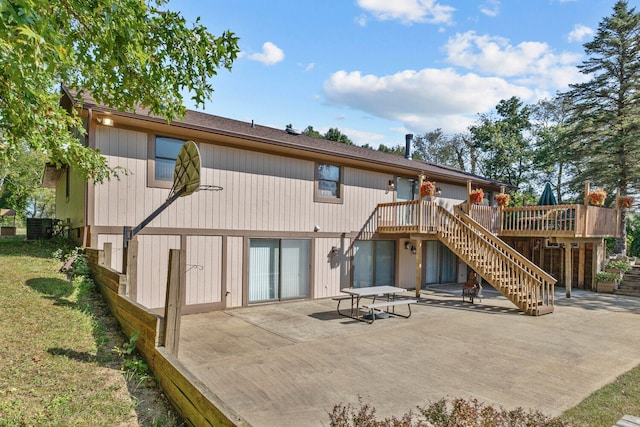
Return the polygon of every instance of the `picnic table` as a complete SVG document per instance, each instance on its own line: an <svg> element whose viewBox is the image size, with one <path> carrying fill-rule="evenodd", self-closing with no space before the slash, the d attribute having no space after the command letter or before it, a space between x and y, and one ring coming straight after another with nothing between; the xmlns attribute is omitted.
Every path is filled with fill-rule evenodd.
<svg viewBox="0 0 640 427"><path fill-rule="evenodd" d="M377 318L383 318L390 314L408 318L411 314L411 309L410 305L418 301L414 299L396 299L397 294L406 292L406 289L398 287L385 285L386 286L374 286L355 288L344 288L340 291L345 294L333 298L338 301L337 310L339 315L350 317L357 320L364 320L372 323ZM340 303L344 300L350 300L351 304L349 314L343 314L340 310ZM408 305L409 315L395 314L395 305ZM372 302L364 304L361 306L369 312L360 314L361 298L372 298ZM385 308L392 308L392 312L384 312ZM377 297L383 297L383 301L376 302Z"/></svg>

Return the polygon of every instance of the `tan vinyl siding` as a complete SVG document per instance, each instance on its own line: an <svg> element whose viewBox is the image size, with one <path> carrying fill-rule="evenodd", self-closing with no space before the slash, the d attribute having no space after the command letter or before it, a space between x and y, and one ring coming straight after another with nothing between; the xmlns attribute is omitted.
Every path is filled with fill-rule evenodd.
<svg viewBox="0 0 640 427"><path fill-rule="evenodd" d="M166 295L166 287L168 267L169 249L180 249L180 236L170 235L139 235L137 237L139 242L138 251L139 266L137 281L137 302L149 308L157 308L164 307Z"/></svg>
<svg viewBox="0 0 640 427"><path fill-rule="evenodd" d="M244 254L244 237L228 237L226 248L226 290L227 294L226 299L226 306L230 308L235 307L241 307L243 302L243 282Z"/></svg>
<svg viewBox="0 0 640 427"><path fill-rule="evenodd" d="M187 236L186 295L186 305L196 304L217 303L221 302L222 296L222 236Z"/></svg>
<svg viewBox="0 0 640 427"><path fill-rule="evenodd" d="M315 162L209 144L199 143L202 160L202 184L223 186L223 191L201 191L177 200L147 226L150 227L166 227L301 232L310 232L316 224L325 232L358 232L379 203L394 201L394 192L386 192L386 185L391 175L343 167L343 204L313 202ZM129 174L96 187L95 225L136 226L167 199L170 190L146 187L147 134L116 128L97 127L97 145L112 167L119 166L127 170Z"/></svg>
<svg viewBox="0 0 640 427"><path fill-rule="evenodd" d="M346 265L349 243L348 239L344 239L341 245L341 238L315 238L315 254L314 275L315 285L313 298L324 298L340 294L341 287L348 287L348 278ZM338 253L335 255L330 255L331 249L334 246L338 248Z"/></svg>
<svg viewBox="0 0 640 427"><path fill-rule="evenodd" d="M166 199L169 190L146 189L147 134L143 133L109 127L98 126L96 130L96 146L106 158L109 167L121 167L119 179L115 179L95 186L95 216L94 225L135 226L157 207L157 201Z"/></svg>
<svg viewBox="0 0 640 427"><path fill-rule="evenodd" d="M123 235L121 234L116 235L110 234L99 234L97 238L97 244L93 246L98 249L102 249L105 243L112 243L111 263L110 267L118 271L122 271L123 251Z"/></svg>

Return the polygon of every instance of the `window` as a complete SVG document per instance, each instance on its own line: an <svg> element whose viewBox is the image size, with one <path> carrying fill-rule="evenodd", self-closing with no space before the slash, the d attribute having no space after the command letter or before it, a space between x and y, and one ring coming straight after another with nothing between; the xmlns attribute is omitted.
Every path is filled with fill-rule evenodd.
<svg viewBox="0 0 640 427"><path fill-rule="evenodd" d="M148 158L148 185L153 187L172 188L176 160L179 152L184 142L184 140L161 136L150 135L149 139Z"/></svg>
<svg viewBox="0 0 640 427"><path fill-rule="evenodd" d="M250 239L249 260L249 303L302 298L308 298L310 294L310 240L306 239Z"/></svg>
<svg viewBox="0 0 640 427"><path fill-rule="evenodd" d="M341 178L342 172L339 166L328 164L317 164L316 169L316 182L315 201L340 203L342 198L342 183Z"/></svg>
<svg viewBox="0 0 640 427"><path fill-rule="evenodd" d="M358 287L393 285L395 284L395 241L368 241L360 240L354 242L353 279L353 287L360 288Z"/></svg>
<svg viewBox="0 0 640 427"><path fill-rule="evenodd" d="M457 281L457 258L453 252L448 249L445 245L438 241L424 241L425 265L425 283L430 284L453 283Z"/></svg>

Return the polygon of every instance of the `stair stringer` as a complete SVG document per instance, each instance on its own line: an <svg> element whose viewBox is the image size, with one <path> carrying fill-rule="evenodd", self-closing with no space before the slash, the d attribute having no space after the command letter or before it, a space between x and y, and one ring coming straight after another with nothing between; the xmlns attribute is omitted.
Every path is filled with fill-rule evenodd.
<svg viewBox="0 0 640 427"><path fill-rule="evenodd" d="M436 235L439 240L480 275L485 280L520 309L523 312L530 315L540 315L553 312L553 290L556 280L510 247L479 224L467 223L467 219L474 221L470 218L460 218L439 205L439 223Z"/></svg>

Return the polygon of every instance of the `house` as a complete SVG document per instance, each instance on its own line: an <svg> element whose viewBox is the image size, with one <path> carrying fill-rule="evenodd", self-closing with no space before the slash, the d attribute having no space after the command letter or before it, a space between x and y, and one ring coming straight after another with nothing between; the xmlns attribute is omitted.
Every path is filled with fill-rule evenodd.
<svg viewBox="0 0 640 427"><path fill-rule="evenodd" d="M147 115L145 111L119 112L96 104L86 96L80 110L87 128L86 144L104 154L110 166L124 171L119 178L99 185L84 181L73 169L47 168L43 181L56 188L56 216L71 225L71 234L86 247L102 248L105 243L111 243L114 268L122 272L124 247L123 228L136 226L167 200L171 188L176 157L185 140L195 141L201 155L201 190L177 200L136 235L139 250L135 276L136 286L129 290L129 297L147 308L160 309L164 306L169 249L186 249L187 282L185 314L294 299L315 299L339 295L341 287L391 284L418 291L427 284L465 282L469 268L475 270L529 315L553 311L553 278L496 236L511 236L515 248L533 248L533 258L543 251L538 243L521 244L518 238L540 243L542 237L528 233L534 229L509 229L504 215L517 216L521 226L523 214L495 207L494 195L505 189L502 183L442 166L299 134L291 129L278 129L189 110L183 120L167 124L164 119ZM425 200L419 197L419 189L426 180L436 184L437 194ZM471 204L470 189L481 188L485 191L482 205ZM63 104L76 109L78 104L74 93L64 88ZM603 240L600 236L588 235L593 249ZM222 186L222 191L206 191L207 186ZM586 269L588 264L581 261L573 264Z"/></svg>

